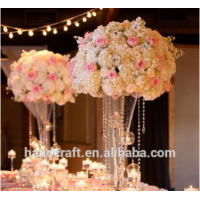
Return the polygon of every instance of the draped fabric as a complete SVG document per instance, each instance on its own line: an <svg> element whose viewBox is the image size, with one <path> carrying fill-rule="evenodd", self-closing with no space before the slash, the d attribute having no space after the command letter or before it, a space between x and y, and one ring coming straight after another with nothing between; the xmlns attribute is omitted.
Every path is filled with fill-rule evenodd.
<svg viewBox="0 0 200 200"><path fill-rule="evenodd" d="M8 77L11 71L10 69L10 65L15 61L17 61L20 57L22 50L29 51L33 49L35 49L37 51L47 49L47 46L2 46L1 49L4 55L6 55L8 58L8 60L5 60L1 61L1 67L6 76L7 77ZM30 102L23 102L27 108L32 114L32 115L36 117L35 109L34 107L34 103Z"/></svg>
<svg viewBox="0 0 200 200"><path fill-rule="evenodd" d="M168 150L168 94L166 93L153 101L146 101L145 106L146 104L145 115L145 122L146 132L145 134L141 133L141 150L146 150L148 156L152 150ZM163 158L154 158L141 158L141 168L142 182L145 182L151 185L155 185L161 188L165 188L166 189L171 190L170 186L169 167L169 158L161 157ZM137 134L138 112L138 108L137 106L134 115L131 130L135 133L136 139L137 138ZM141 100L141 126L142 124L142 97ZM134 146L137 150L137 139L136 140ZM129 159L129 163L131 163L131 159ZM133 160L137 163L137 159ZM128 148L132 149L132 147Z"/></svg>

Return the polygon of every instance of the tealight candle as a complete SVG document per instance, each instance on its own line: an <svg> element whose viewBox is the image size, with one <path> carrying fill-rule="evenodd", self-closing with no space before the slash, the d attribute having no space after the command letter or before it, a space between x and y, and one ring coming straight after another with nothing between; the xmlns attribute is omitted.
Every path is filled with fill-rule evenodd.
<svg viewBox="0 0 200 200"><path fill-rule="evenodd" d="M64 166L61 164L59 164L57 168L59 170L65 170L65 166Z"/></svg>
<svg viewBox="0 0 200 200"><path fill-rule="evenodd" d="M56 170L58 167L56 163L55 165L55 162L48 167L52 170Z"/></svg>
<svg viewBox="0 0 200 200"><path fill-rule="evenodd" d="M25 157L27 158L23 159L23 163L26 163L30 164L31 163L31 159L29 157Z"/></svg>
<svg viewBox="0 0 200 200"><path fill-rule="evenodd" d="M49 166L49 162L45 159L41 162L41 165L46 167Z"/></svg>
<svg viewBox="0 0 200 200"><path fill-rule="evenodd" d="M85 181L81 180L76 183L76 187L80 190L86 190L87 189L87 185Z"/></svg>
<svg viewBox="0 0 200 200"><path fill-rule="evenodd" d="M81 172L77 172L77 178L82 179L87 179L88 177L87 173L86 173L82 171Z"/></svg>
<svg viewBox="0 0 200 200"><path fill-rule="evenodd" d="M65 167L69 166L68 165L68 160L65 158L63 158L59 160L59 164L61 164Z"/></svg>
<svg viewBox="0 0 200 200"><path fill-rule="evenodd" d="M184 188L184 191L199 191L199 189L198 188L194 188L191 184L188 188Z"/></svg>

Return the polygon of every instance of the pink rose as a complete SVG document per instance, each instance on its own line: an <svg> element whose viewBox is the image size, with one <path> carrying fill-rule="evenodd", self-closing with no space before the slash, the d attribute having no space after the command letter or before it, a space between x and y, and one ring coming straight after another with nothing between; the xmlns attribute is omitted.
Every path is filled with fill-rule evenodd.
<svg viewBox="0 0 200 200"><path fill-rule="evenodd" d="M49 74L47 77L48 80L53 82L56 81L57 77L56 74Z"/></svg>
<svg viewBox="0 0 200 200"><path fill-rule="evenodd" d="M80 42L78 46L78 48L81 48L84 44L84 42Z"/></svg>
<svg viewBox="0 0 200 200"><path fill-rule="evenodd" d="M129 37L127 41L128 44L133 47L134 46L138 44L138 39L135 37Z"/></svg>
<svg viewBox="0 0 200 200"><path fill-rule="evenodd" d="M36 83L33 87L33 92L36 93L40 93L41 89L42 88L38 85Z"/></svg>
<svg viewBox="0 0 200 200"><path fill-rule="evenodd" d="M164 66L163 64L159 64L158 67L159 70L161 70L165 67Z"/></svg>
<svg viewBox="0 0 200 200"><path fill-rule="evenodd" d="M17 71L20 71L22 67L22 63L18 63L17 67L16 68Z"/></svg>
<svg viewBox="0 0 200 200"><path fill-rule="evenodd" d="M111 78L115 78L117 75L116 71L112 69L112 71L111 69L108 73L108 78L113 79Z"/></svg>
<svg viewBox="0 0 200 200"><path fill-rule="evenodd" d="M73 73L73 71L75 63L76 62L73 61L69 62L69 76L72 77Z"/></svg>
<svg viewBox="0 0 200 200"><path fill-rule="evenodd" d="M49 96L48 94L44 96L43 99L45 101L49 100L50 98L50 94Z"/></svg>
<svg viewBox="0 0 200 200"><path fill-rule="evenodd" d="M50 56L48 62L49 60L49 64L52 65L56 65L58 61L56 57L54 56Z"/></svg>
<svg viewBox="0 0 200 200"><path fill-rule="evenodd" d="M137 66L139 69L143 69L145 65L145 63L142 59L141 61L137 62Z"/></svg>
<svg viewBox="0 0 200 200"><path fill-rule="evenodd" d="M98 38L96 42L97 46L100 47L106 47L107 43L107 38L101 36L99 37Z"/></svg>
<svg viewBox="0 0 200 200"><path fill-rule="evenodd" d="M86 65L86 69L88 72L92 72L96 71L97 67L98 66L94 63L89 63L91 64Z"/></svg>
<svg viewBox="0 0 200 200"><path fill-rule="evenodd" d="M151 46L156 46L157 45L157 41L154 37L150 37L149 40Z"/></svg>
<svg viewBox="0 0 200 200"><path fill-rule="evenodd" d="M29 80L33 81L36 77L37 75L35 71L34 70L30 70L32 71L29 71L28 76L28 80Z"/></svg>
<svg viewBox="0 0 200 200"><path fill-rule="evenodd" d="M71 96L71 94L72 94L70 89L68 88L66 88L65 91L65 95L67 95Z"/></svg>
<svg viewBox="0 0 200 200"><path fill-rule="evenodd" d="M154 78L153 78L152 82L152 86L156 87L159 83L159 79L156 77Z"/></svg>
<svg viewBox="0 0 200 200"><path fill-rule="evenodd" d="M164 60L164 56L163 55L159 55L158 57L161 62Z"/></svg>
<svg viewBox="0 0 200 200"><path fill-rule="evenodd" d="M170 91L171 87L172 87L171 82L167 82L166 84L165 82L165 88L167 91L168 93Z"/></svg>
<svg viewBox="0 0 200 200"><path fill-rule="evenodd" d="M88 32L90 31L86 32L84 35L84 38L87 39L90 37L91 33Z"/></svg>
<svg viewBox="0 0 200 200"><path fill-rule="evenodd" d="M62 61L63 65L67 66L68 64L68 60L64 59L62 59Z"/></svg>

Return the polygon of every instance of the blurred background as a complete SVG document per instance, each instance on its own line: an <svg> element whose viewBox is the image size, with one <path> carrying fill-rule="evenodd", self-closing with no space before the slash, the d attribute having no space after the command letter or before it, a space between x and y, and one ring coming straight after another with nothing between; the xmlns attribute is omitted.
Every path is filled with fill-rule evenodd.
<svg viewBox="0 0 200 200"><path fill-rule="evenodd" d="M9 169L10 165L7 156L7 150L14 149L17 153L17 157L15 161L15 168L19 169L24 153L24 147L28 146L28 122L29 111L23 103L14 102L12 99L12 94L6 92L7 82L6 73L8 76L9 70L9 65L14 61L19 59L22 50L29 50L34 49L38 50L47 49L56 53L69 54L73 57L77 51L77 46L74 36L83 36L86 31L93 31L98 25L106 25L111 21L116 21L133 20L139 16L146 21L146 26L159 31L162 35L167 36L171 35L176 36L175 45L186 53L186 54L177 60L177 74L172 78L173 87L169 94L166 93L154 101L146 103L146 132L142 137L142 148L149 152L154 149L156 150L163 149L172 149L176 151L176 158L148 158L142 159L142 181L163 188L171 190L181 190L191 184L199 188L199 9L118 9L110 8L108 9L98 10L95 17L90 18L86 23L81 22L79 27L71 25L68 31L58 29L58 34L49 33L44 37L41 32L34 32L34 36L30 37L26 32L21 35L15 34L11 40L7 34L1 34L1 52L2 56L1 65L1 169ZM59 145L64 149L71 149L75 146L84 151L88 149L98 149L102 152L102 99L93 98L88 95L79 95L76 100L75 104L67 103L65 106L57 107L57 136ZM90 9L28 9L1 9L1 21L4 25L17 27L28 29L49 24L66 19L90 10ZM75 172L81 169L81 158L69 158L69 168L70 172ZM136 133L137 117L137 111L134 115L132 127L133 132ZM36 122L33 118L33 132L37 137L37 127Z"/></svg>

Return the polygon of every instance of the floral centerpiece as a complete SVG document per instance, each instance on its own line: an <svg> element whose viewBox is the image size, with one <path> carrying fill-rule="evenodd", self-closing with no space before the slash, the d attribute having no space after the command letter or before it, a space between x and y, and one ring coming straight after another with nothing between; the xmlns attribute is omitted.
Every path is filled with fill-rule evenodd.
<svg viewBox="0 0 200 200"><path fill-rule="evenodd" d="M175 59L182 55L182 51L175 48L172 43L173 38L169 37L163 37L156 31L145 27L145 22L139 17L134 21L130 22L126 20L122 23L116 22L111 22L106 26L100 26L92 32L88 32L82 37L76 37L79 46L79 50L76 56L70 61L69 66L70 74L74 80L73 84L78 93L88 93L95 97L103 97L105 93L106 95L116 98L122 96L132 95L134 92L145 98L145 100L152 100L158 97L166 91L169 91L171 86L170 80L172 76L176 71Z"/></svg>
<svg viewBox="0 0 200 200"><path fill-rule="evenodd" d="M49 102L54 102L59 105L63 105L67 102L74 102L74 90L72 87L72 80L69 75L68 64L69 56L63 56L59 54L55 54L52 52L46 50L40 51L31 50L30 52L23 51L19 60L11 65L11 73L8 79L8 83L9 89L13 91L15 100L21 102L21 101L36 102L44 101Z"/></svg>

